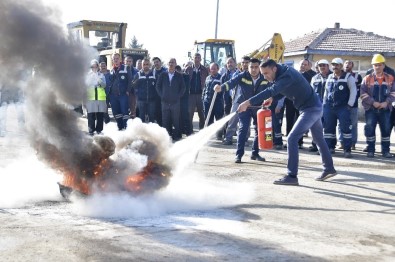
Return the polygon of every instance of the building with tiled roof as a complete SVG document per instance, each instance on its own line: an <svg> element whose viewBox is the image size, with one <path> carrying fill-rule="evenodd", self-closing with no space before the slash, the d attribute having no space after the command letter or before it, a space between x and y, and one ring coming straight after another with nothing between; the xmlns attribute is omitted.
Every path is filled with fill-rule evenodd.
<svg viewBox="0 0 395 262"><path fill-rule="evenodd" d="M296 39L285 42L285 48L284 59L286 64L292 64L297 68L300 60L307 58L314 62L324 58L330 61L337 56L344 60L350 59L355 63L354 70L362 73L371 68L371 58L376 53L382 53L386 58L386 64L393 68L395 64L395 39L383 36L377 35L371 32L365 32L360 30L340 28L340 24L336 23L334 28L328 28L309 33Z"/></svg>

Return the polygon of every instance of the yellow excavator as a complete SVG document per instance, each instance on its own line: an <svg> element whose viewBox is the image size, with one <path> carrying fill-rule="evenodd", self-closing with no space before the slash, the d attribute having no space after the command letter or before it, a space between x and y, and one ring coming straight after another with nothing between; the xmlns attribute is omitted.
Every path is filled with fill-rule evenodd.
<svg viewBox="0 0 395 262"><path fill-rule="evenodd" d="M198 53L202 56L202 64L207 67L213 62L218 63L220 68L225 67L227 57L232 56L230 57L235 57L235 41L226 39L206 39L208 40L197 42L199 41L195 41L194 46L192 52L188 52L188 56L190 60L193 60L193 54Z"/></svg>
<svg viewBox="0 0 395 262"><path fill-rule="evenodd" d="M283 42L281 34L277 33L274 33L273 37L270 39L259 48L248 54L246 55L252 58L256 58L260 60L265 60L272 59L279 63L283 62L284 58L285 46L284 42Z"/></svg>
<svg viewBox="0 0 395 262"><path fill-rule="evenodd" d="M200 41L202 42L195 41L193 52L196 53L200 53L203 61L202 62L207 68L211 62L216 62L219 64L220 68L225 67L226 59L230 56L236 58L235 51L235 41L227 39L208 39L205 41ZM282 39L282 35L278 33L274 33L273 37L266 42L259 48L246 55L252 58L256 58L262 60L272 59L279 63L283 62L285 49L285 45ZM188 55L192 61L192 52L189 52ZM241 68L241 64L239 62L238 66Z"/></svg>
<svg viewBox="0 0 395 262"><path fill-rule="evenodd" d="M82 41L86 39L89 45L97 49L100 55L99 60L100 62L105 61L110 69L112 66L111 54L115 53L119 53L123 61L125 56L132 56L135 64L138 59L142 59L148 56L148 52L146 49L134 48L125 48L125 40L127 25L126 23L112 22L102 21L82 20L77 22L69 23L67 26L70 33L76 40Z"/></svg>

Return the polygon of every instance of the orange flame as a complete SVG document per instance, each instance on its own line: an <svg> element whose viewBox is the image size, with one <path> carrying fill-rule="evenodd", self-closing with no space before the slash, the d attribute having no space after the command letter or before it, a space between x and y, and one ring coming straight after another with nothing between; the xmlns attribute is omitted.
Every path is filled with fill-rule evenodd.
<svg viewBox="0 0 395 262"><path fill-rule="evenodd" d="M107 169L109 168L109 164L107 159L103 159L99 164L95 166L93 170L91 172L87 172L87 170L83 170L82 172L83 176L78 176L73 172L64 172L64 174L63 185L69 187L74 188L72 189L77 190L84 194L91 194L91 187L94 182L99 182ZM105 188L105 184L100 184L100 188ZM92 175L92 177L88 176Z"/></svg>

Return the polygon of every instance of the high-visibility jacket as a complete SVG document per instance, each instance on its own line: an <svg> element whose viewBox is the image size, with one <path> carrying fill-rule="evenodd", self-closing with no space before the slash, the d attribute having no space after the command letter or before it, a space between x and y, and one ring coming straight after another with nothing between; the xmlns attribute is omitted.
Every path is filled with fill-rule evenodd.
<svg viewBox="0 0 395 262"><path fill-rule="evenodd" d="M97 87L92 87L88 88L87 95L87 99L90 100L98 100L105 101L106 99L106 95L105 88L101 86L95 86Z"/></svg>
<svg viewBox="0 0 395 262"><path fill-rule="evenodd" d="M106 82L105 77L102 73L90 71L88 74L86 81L88 87L87 92L87 100L98 100L105 101L106 99L106 90L105 92Z"/></svg>

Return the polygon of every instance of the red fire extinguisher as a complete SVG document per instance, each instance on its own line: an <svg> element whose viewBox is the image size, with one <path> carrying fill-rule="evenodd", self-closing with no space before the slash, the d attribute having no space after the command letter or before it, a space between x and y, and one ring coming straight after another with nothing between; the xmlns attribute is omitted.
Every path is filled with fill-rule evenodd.
<svg viewBox="0 0 395 262"><path fill-rule="evenodd" d="M263 107L257 111L257 116L258 136L258 140L259 148L262 149L272 149L273 147L272 126L272 119L271 110L265 107Z"/></svg>

